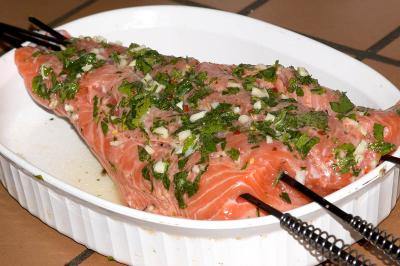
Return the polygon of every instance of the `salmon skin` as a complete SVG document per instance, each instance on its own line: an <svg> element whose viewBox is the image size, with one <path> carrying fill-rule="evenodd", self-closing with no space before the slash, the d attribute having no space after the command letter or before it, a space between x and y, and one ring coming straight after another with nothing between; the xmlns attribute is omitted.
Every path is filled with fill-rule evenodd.
<svg viewBox="0 0 400 266"><path fill-rule="evenodd" d="M239 219L267 215L239 197L242 193L250 193L283 212L307 203L305 197L279 181L279 175L283 170L321 195L326 195L343 187L376 167L382 155L392 152L400 143L400 119L398 105L387 111L375 110L355 106L344 93L323 87L303 68L285 67L276 62L271 65L223 65L197 61L196 59L161 55L157 51L135 44L126 47L97 38L71 38L71 44L61 51L56 52L39 47L25 47L15 50L15 62L31 97L38 103L62 117L67 117L118 187L122 199L130 207L158 214L194 219L219 220Z"/></svg>

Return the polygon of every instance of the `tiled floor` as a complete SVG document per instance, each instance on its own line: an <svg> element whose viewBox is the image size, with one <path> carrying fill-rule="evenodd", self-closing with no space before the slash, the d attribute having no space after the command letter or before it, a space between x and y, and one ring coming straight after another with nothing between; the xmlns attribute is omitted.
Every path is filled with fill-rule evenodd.
<svg viewBox="0 0 400 266"><path fill-rule="evenodd" d="M307 0L239 0L224 1L212 0L107 0L78 0L66 1L22 0L20 1L8 1L5 8L0 8L0 21L28 28L27 16L33 15L54 26L60 25L66 22L101 11L132 6L163 4L199 6L214 8L251 16L301 33L324 42L361 60L385 76L400 89L400 15L399 17L400 4L399 0L387 0L383 1L375 0L347 0L329 1ZM21 208L7 193L1 185L0 188L0 265L61 265L65 264L74 265L118 265L118 263L91 251L58 233L44 224ZM389 217L380 226L400 236L400 204L396 208ZM357 243L356 248L361 250L370 249L367 245L362 246ZM368 251L367 255L376 260Z"/></svg>

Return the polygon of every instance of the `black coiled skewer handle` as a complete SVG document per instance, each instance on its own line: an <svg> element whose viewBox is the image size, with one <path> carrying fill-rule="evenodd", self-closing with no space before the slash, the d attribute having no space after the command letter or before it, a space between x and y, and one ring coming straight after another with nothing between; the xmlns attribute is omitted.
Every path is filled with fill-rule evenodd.
<svg viewBox="0 0 400 266"><path fill-rule="evenodd" d="M400 238L397 238L394 236L385 232L385 231L373 226L371 223L369 223L358 216L356 216L351 218L350 224L354 229L373 245L382 251L387 255L391 257L396 263L400 265Z"/></svg>
<svg viewBox="0 0 400 266"><path fill-rule="evenodd" d="M302 243L310 246L314 250L320 253L324 257L340 265L352 265L356 266L367 265L372 265L369 260L367 260L361 255L359 255L357 251L349 249L349 246L344 244L343 240L339 239L332 235L330 235L326 232L298 219L287 213L286 213L281 216L280 221L281 226L289 232Z"/></svg>

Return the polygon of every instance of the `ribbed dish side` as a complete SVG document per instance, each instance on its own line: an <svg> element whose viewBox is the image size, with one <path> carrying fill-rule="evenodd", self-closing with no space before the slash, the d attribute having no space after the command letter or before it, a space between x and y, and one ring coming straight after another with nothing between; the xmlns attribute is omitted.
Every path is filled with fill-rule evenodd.
<svg viewBox="0 0 400 266"><path fill-rule="evenodd" d="M112 256L119 261L134 265L166 265L171 266L188 265L312 265L318 262L317 258L312 256L295 240L282 230L276 230L269 233L260 232L247 237L213 238L208 236L200 237L193 237L181 235L174 235L167 232L157 231L138 225L127 217L123 217L107 215L96 208L90 208L50 187L10 162L5 158L0 156L0 180L14 198L25 208L44 222L64 234L94 250L105 255ZM375 182L374 186L357 192L353 198L348 198L337 204L346 210L376 224L385 218L394 206L400 193L398 186L399 168L393 168L390 172ZM321 210L306 219L313 224L343 239L348 243L358 236L352 235L342 225L323 210Z"/></svg>

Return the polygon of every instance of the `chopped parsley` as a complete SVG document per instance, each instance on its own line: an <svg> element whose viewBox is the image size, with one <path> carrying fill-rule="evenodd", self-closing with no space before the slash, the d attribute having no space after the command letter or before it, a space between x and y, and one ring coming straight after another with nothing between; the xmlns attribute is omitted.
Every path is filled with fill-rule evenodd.
<svg viewBox="0 0 400 266"><path fill-rule="evenodd" d="M347 173L352 172L352 174L356 176L358 175L360 170L356 168L357 163L354 154L355 149L356 149L353 144L349 143L343 143L335 148L333 151L336 159L337 161L337 165L335 165L339 168L338 170L340 174L344 174Z"/></svg>
<svg viewBox="0 0 400 266"><path fill-rule="evenodd" d="M150 161L151 157L149 153L148 153L144 147L138 146L138 156L139 160L143 162L148 161Z"/></svg>
<svg viewBox="0 0 400 266"><path fill-rule="evenodd" d="M96 94L93 98L93 108L92 117L96 120L98 116L99 112L98 105L99 100L97 95Z"/></svg>
<svg viewBox="0 0 400 266"><path fill-rule="evenodd" d="M246 64L239 64L238 66L234 67L232 71L232 75L238 78L242 78L244 74L246 69L252 69L253 67L253 66Z"/></svg>
<svg viewBox="0 0 400 266"><path fill-rule="evenodd" d="M159 173L154 171L153 164L152 167L152 172L155 179L160 180L162 181L164 188L168 190L170 186L170 180L168 175L169 163L165 162L166 164L164 171L164 173Z"/></svg>
<svg viewBox="0 0 400 266"><path fill-rule="evenodd" d="M223 92L222 90L222 95L234 95L238 93L239 93L240 89L241 88L235 87L230 87L226 88Z"/></svg>
<svg viewBox="0 0 400 266"><path fill-rule="evenodd" d="M205 170L199 173L192 182L187 179L188 175L188 171L182 171L175 174L173 178L174 186L175 186L174 191L175 196L178 202L179 207L181 208L185 208L186 204L184 200L184 194L186 194L190 197L192 196L198 191L199 187L200 178L204 172Z"/></svg>
<svg viewBox="0 0 400 266"><path fill-rule="evenodd" d="M311 93L315 94L320 95L324 94L326 91L326 89L320 86L318 86L310 90L311 92Z"/></svg>
<svg viewBox="0 0 400 266"><path fill-rule="evenodd" d="M293 203L292 202L288 193L286 192L281 192L279 196L283 201L289 204Z"/></svg>
<svg viewBox="0 0 400 266"><path fill-rule="evenodd" d="M295 141L294 146L295 144L296 149L301 155L303 158L306 157L309 152L313 147L314 146L320 142L318 141L320 141L318 137L309 137L307 134L303 133L302 133L299 138Z"/></svg>
<svg viewBox="0 0 400 266"><path fill-rule="evenodd" d="M41 75L37 75L39 76L35 76L32 80L32 90L35 94L44 99L49 99L50 97L50 92L47 88L43 81L43 79Z"/></svg>
<svg viewBox="0 0 400 266"><path fill-rule="evenodd" d="M272 184L272 187L274 187L279 183L282 176L282 173L281 173L277 174L277 175Z"/></svg>
<svg viewBox="0 0 400 266"><path fill-rule="evenodd" d="M352 111L353 110L355 106L349 99L346 94L347 93L341 93L338 102L330 102L331 109L335 112L338 113L338 117L341 118L342 118L348 115L348 113Z"/></svg>
<svg viewBox="0 0 400 266"><path fill-rule="evenodd" d="M393 151L396 147L394 144L386 142L381 141L377 141L379 142L376 142L369 144L369 149L370 149L382 155L388 154L389 153Z"/></svg>
<svg viewBox="0 0 400 266"><path fill-rule="evenodd" d="M298 83L296 78L292 78L289 80L288 91L288 92L293 93L295 92L297 96L304 96L304 92L302 88Z"/></svg>
<svg viewBox="0 0 400 266"><path fill-rule="evenodd" d="M84 51L78 51L73 47L69 47L61 51L50 52L54 55L61 61L63 62L63 68L60 75L65 75L64 81L57 80L54 71L50 67L43 65L41 67L41 73L32 79L32 91L40 97L44 99L49 99L51 94L57 94L62 102L73 99L79 90L79 85L77 81L78 75L80 75L86 70L88 71L92 69L100 67L105 62L102 60L97 60L95 53L88 53ZM51 86L49 89L45 84L43 78L49 78L51 81Z"/></svg>
<svg viewBox="0 0 400 266"><path fill-rule="evenodd" d="M114 63L119 64L120 62L120 60L119 53L115 51L113 51L110 56Z"/></svg>
<svg viewBox="0 0 400 266"><path fill-rule="evenodd" d="M276 61L276 63L274 65L270 66L267 68L258 72L257 77L264 80L272 82L276 80L277 78L277 74L276 74L278 66L278 61Z"/></svg>
<svg viewBox="0 0 400 266"><path fill-rule="evenodd" d="M125 125L131 130L139 127L142 123L141 119L142 117L148 110L151 106L151 101L149 97L147 95L143 94L139 94L131 98L129 102L130 111L126 114L125 119Z"/></svg>
<svg viewBox="0 0 400 266"><path fill-rule="evenodd" d="M376 123L375 123L373 127L373 133L376 140L376 142L372 143L369 144L369 149L373 150L375 152L379 153L383 155L387 154L394 150L396 147L394 144L390 143L384 141L384 126L380 124Z"/></svg>
<svg viewBox="0 0 400 266"><path fill-rule="evenodd" d="M141 173L142 171L142 175L145 180L150 180L148 181L152 180L150 178L150 173L149 166L145 166L144 168L143 166Z"/></svg>
<svg viewBox="0 0 400 266"><path fill-rule="evenodd" d="M227 152L231 159L235 161L239 159L240 155L240 151L237 149L233 148L227 151Z"/></svg>
<svg viewBox="0 0 400 266"><path fill-rule="evenodd" d="M108 125L105 121L101 121L101 128L104 135L106 135L108 132Z"/></svg>
<svg viewBox="0 0 400 266"><path fill-rule="evenodd" d="M243 165L240 170L246 170L249 164L249 161L248 161L244 164Z"/></svg>
<svg viewBox="0 0 400 266"><path fill-rule="evenodd" d="M189 158L190 157L186 157L184 158L179 160L178 162L178 166L179 170L183 170L184 169Z"/></svg>
<svg viewBox="0 0 400 266"><path fill-rule="evenodd" d="M383 141L384 139L384 126L380 124L376 123L374 123L373 130L373 132L374 136L377 141Z"/></svg>
<svg viewBox="0 0 400 266"><path fill-rule="evenodd" d="M135 44L131 44L129 47L128 53L132 58L136 60L135 68L141 71L145 74L149 73L153 68L155 65L160 64L164 62L164 56L160 55L156 50L148 49L150 48L145 48L137 50L133 49L139 47L139 45Z"/></svg>
<svg viewBox="0 0 400 266"><path fill-rule="evenodd" d="M211 88L207 87L201 87L195 91L188 99L188 101L189 105L193 108L196 108L198 105L198 101L202 100L203 99L212 93L212 92Z"/></svg>
<svg viewBox="0 0 400 266"><path fill-rule="evenodd" d="M41 181L43 181L44 180L42 175L34 175L35 178Z"/></svg>

